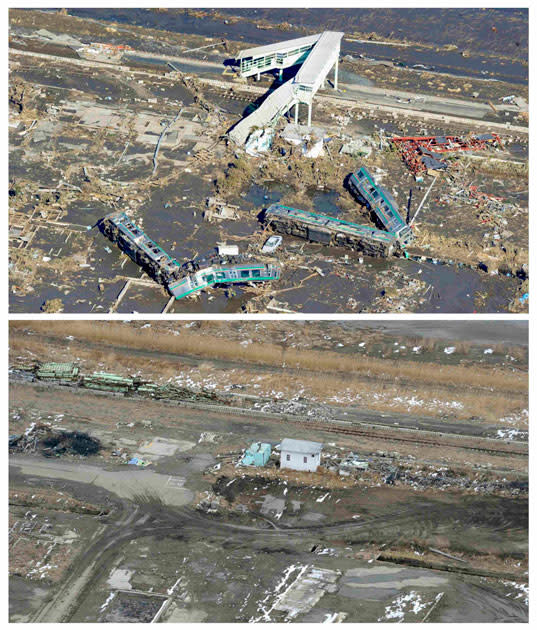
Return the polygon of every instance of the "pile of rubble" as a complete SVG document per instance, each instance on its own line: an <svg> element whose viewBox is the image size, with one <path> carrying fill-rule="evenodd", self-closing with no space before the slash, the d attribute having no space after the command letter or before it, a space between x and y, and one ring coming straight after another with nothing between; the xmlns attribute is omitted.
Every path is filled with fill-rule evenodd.
<svg viewBox="0 0 537 630"><path fill-rule="evenodd" d="M253 404L253 409L266 413L284 414L302 416L306 419L322 422L333 422L337 420L336 413L331 407L321 404L312 404L311 402L299 397L296 397L289 400L275 400L264 402L257 402Z"/></svg>
<svg viewBox="0 0 537 630"><path fill-rule="evenodd" d="M9 447L10 453L31 453L41 449L42 454L46 456L60 456L66 454L84 456L97 454L101 448L100 440L80 431L70 431L54 429L44 424L32 423L23 435L12 435L9 439Z"/></svg>
<svg viewBox="0 0 537 630"><path fill-rule="evenodd" d="M485 473L478 473L473 477L457 473L446 467L438 467L432 466L417 468L412 468L404 466L399 466L387 462L373 465L375 471L382 473L384 483L390 485L407 485L416 490L423 491L428 489L445 490L464 490L482 494L505 494L511 496L527 495L529 486L528 482L522 481L510 481L505 478L493 479Z"/></svg>

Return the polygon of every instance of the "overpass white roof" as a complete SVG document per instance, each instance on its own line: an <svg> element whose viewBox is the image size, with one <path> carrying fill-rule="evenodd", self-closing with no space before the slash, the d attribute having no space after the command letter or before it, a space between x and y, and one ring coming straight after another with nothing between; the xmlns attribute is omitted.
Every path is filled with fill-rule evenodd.
<svg viewBox="0 0 537 630"><path fill-rule="evenodd" d="M258 47L247 49L240 52L237 57L238 60L249 57L258 57L268 55L272 53L282 52L294 49L298 47L309 45L313 45L318 41L322 34L315 34L315 35L294 39Z"/></svg>
<svg viewBox="0 0 537 630"><path fill-rule="evenodd" d="M317 43L300 68L294 78L294 83L313 86L324 78L334 64L336 59L339 55L341 40L344 34L343 32L338 32L326 31L321 34Z"/></svg>

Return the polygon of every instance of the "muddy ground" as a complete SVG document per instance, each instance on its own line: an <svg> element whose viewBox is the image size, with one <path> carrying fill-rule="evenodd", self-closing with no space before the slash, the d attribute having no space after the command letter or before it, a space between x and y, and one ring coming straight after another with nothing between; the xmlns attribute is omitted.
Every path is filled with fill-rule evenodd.
<svg viewBox="0 0 537 630"><path fill-rule="evenodd" d="M10 381L9 435L25 436L10 448L10 617L12 621L86 622L149 621L407 621L495 621L527 619L527 521L528 457L521 438L482 440L488 422L452 410L450 417L376 412L373 407L312 402L302 395L295 400L257 398L255 386L237 403L224 398L235 391L218 388L213 404L158 400L36 380L27 372L14 370ZM62 330L30 323L14 325L11 339L12 357L27 364L40 358L79 362L83 374L95 369L122 371L122 365L139 366L139 376L156 375L148 366L172 364L184 387L200 391L191 366L208 367L232 386L238 378L233 360L172 351L172 337L192 335L198 349L204 337L212 348L235 342L235 351L270 339L297 345L304 352L321 352L352 347L358 352L362 343L383 350L408 344L408 330L313 323L308 330L280 322L238 322L226 337L222 324L143 323L113 331L115 347L96 337L84 343L84 330L64 322ZM488 379L501 372L504 385L518 374L510 360L496 356L500 347L458 341L455 334L439 327L428 331L435 342L427 348L428 362L435 360L438 370L458 367L475 373L484 365ZM306 437L324 443L322 466L315 474L280 469L278 447L283 437L302 439ZM41 439L46 432L78 431L89 434L100 446L98 453L86 456L47 451ZM239 465L245 448L258 440L271 444L271 458L263 469ZM497 337L519 349L518 371L528 362L520 332L504 335L498 326L483 326L481 343ZM270 351L263 351L264 362L249 363L251 376L268 378L272 369L279 381L295 381L294 369L269 365ZM360 426L365 420L391 432L356 436L333 429ZM153 335L147 350L123 346L129 327L138 335ZM351 451L366 464L366 470L350 470L343 462ZM403 427L418 428L413 441L399 441ZM510 426L522 428L527 419L513 417ZM465 350L445 354L448 343ZM166 340L166 351L159 350L157 340ZM439 443L422 441L431 434ZM32 608L23 604L31 596Z"/></svg>
<svg viewBox="0 0 537 630"><path fill-rule="evenodd" d="M47 12L40 23L32 12L12 12L11 82L14 89L10 135L11 307L14 312L38 312L47 301L62 300L54 306L68 312L160 312L169 298L159 286L137 281L142 271L102 237L95 223L113 209L123 209L180 263L209 250L218 242L228 242L257 257L264 238L258 216L263 208L276 201L366 223L370 221L344 186L345 177L358 166L355 158L337 153L345 138L366 135L375 146L370 157L361 159L393 193L403 207L412 187L414 211L429 182L417 186L396 153L376 148L380 133L468 133L468 123L451 124L449 130L432 122L345 105L315 103L314 118L331 136L331 155L312 161L293 155L288 144L284 159L275 150L263 158L248 158L219 139L258 97L223 72L222 62L234 46L209 48L203 58L187 52L178 63L179 73L172 77L152 56L141 60L129 52L97 69L87 54L82 66L67 63L62 52L74 50L61 41L35 37L36 25L80 39L81 47L95 41L121 43L152 54L183 55L184 49L203 45L207 37L188 33L152 32L153 40L142 36L142 27L125 26L130 36L123 41L123 28ZM287 237L276 257L285 265L281 280L271 285L209 290L195 299L171 303L169 312L301 311L306 312L416 311L421 312L497 312L525 309L527 246L527 140L523 135L507 131L501 134L505 149L456 162L438 181L418 220L416 252L432 258L477 266L481 261L489 272L408 260L376 260ZM342 89L362 100L378 73L379 87L389 89L382 82L383 70L370 77L361 62L342 61ZM208 197L217 195L238 208L239 220L210 223L202 219ZM503 199L501 209L486 209L472 200L463 201L453 194L471 184ZM516 113L498 103L496 115L487 102L512 86L500 84L496 95L483 91L488 112L483 120L512 121ZM153 153L164 122L170 123L179 114L160 150L157 169L153 172ZM468 97L457 91L456 79L444 78L450 99ZM412 78L402 87L409 93L421 90L411 79L423 74L402 68ZM60 44L64 49L53 65L30 55L59 53ZM398 93L377 96L387 106L398 106ZM120 304L115 301L128 278L134 279ZM255 87L269 88L274 79L265 76ZM222 85L210 86L202 81L218 79ZM25 100L22 112L18 113L21 90ZM431 90L440 93L433 77ZM490 158L520 163L514 166Z"/></svg>
<svg viewBox="0 0 537 630"><path fill-rule="evenodd" d="M457 620L465 615L474 620L526 619L524 588L527 552L527 500L519 496L413 487L397 482L395 486L348 479L317 474L313 483L291 477L271 479L263 473L230 467L231 477L223 475L222 459L256 438L276 444L283 436L304 437L289 424L272 426L194 410L172 411L168 406L93 395L41 391L35 400L29 387L12 388L11 399L18 409L38 405L42 412L63 409L65 416L48 419L56 426L81 427L99 437L106 449L102 457L49 459L39 454L11 456L11 494L27 493L25 506L11 505L11 520L33 524L27 555L16 555L21 540L11 553L17 560L16 576L11 581L11 620L144 621L152 619L162 603L170 598L162 619L172 621L323 620L325 616L341 613L346 621L380 620L405 601L419 601L423 606L403 606L400 612L406 620L422 619L441 592L442 605L431 610L431 621ZM44 487L106 509L109 515L91 517L31 503ZM153 462L146 469L115 463L110 449L138 453L147 444L144 456ZM465 575L428 570L426 562L447 560L428 551L432 547L460 559L446 563L471 571ZM56 556L41 557L48 547L43 535L50 534L68 574L67 583L58 576ZM311 594L301 580L310 571L326 571L327 585L322 579ZM357 444L336 440L343 448L365 453L373 446L389 447L389 443ZM438 459L431 449L413 451L418 461ZM394 555L402 565L375 560L380 551ZM18 603L31 590L36 612ZM90 561L95 562L88 585L80 574ZM209 497L210 513L191 511ZM497 477L520 479L520 474L505 470ZM465 452L459 460L474 461L480 460ZM409 558L416 558L422 565L405 566ZM309 438L323 439L322 433L310 431ZM476 608L471 604L479 592L481 604ZM96 550L90 555L83 553L89 543ZM405 448L397 456L406 461ZM458 460L443 453L442 460ZM12 545L20 532L14 528ZM10 430L20 430L16 420ZM285 599L281 595L294 583Z"/></svg>

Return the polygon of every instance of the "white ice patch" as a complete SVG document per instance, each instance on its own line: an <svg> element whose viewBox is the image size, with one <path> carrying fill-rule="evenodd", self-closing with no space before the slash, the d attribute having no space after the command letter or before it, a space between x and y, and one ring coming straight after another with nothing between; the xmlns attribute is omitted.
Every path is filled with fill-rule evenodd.
<svg viewBox="0 0 537 630"><path fill-rule="evenodd" d="M113 600L117 593L116 591L112 591L109 595L107 599L104 603L100 608L100 610L101 612L105 610L108 606L112 600Z"/></svg>
<svg viewBox="0 0 537 630"><path fill-rule="evenodd" d="M514 597L514 599L519 599L523 598L525 606L529 606L529 585L524 583L520 583L508 581L503 581L503 585L511 587L515 589L515 591L506 595L509 596Z"/></svg>

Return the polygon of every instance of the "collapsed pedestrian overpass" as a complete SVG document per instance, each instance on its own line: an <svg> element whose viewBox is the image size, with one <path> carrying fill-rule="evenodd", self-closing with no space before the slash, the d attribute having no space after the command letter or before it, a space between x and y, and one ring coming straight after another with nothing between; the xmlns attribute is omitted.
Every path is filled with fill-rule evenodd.
<svg viewBox="0 0 537 630"><path fill-rule="evenodd" d="M315 94L324 84L329 72L334 68L334 87L337 91L338 73L338 63L343 32L326 31L320 34L241 51L238 57L241 76L246 77L277 69L281 79L284 69L296 65L301 66L294 78L287 81L268 95L258 108L232 128L228 133L228 137L238 145L243 145L253 129L275 125L279 119L294 107L295 124L298 122L299 104L305 104L308 108L308 126L311 126L312 101Z"/></svg>

